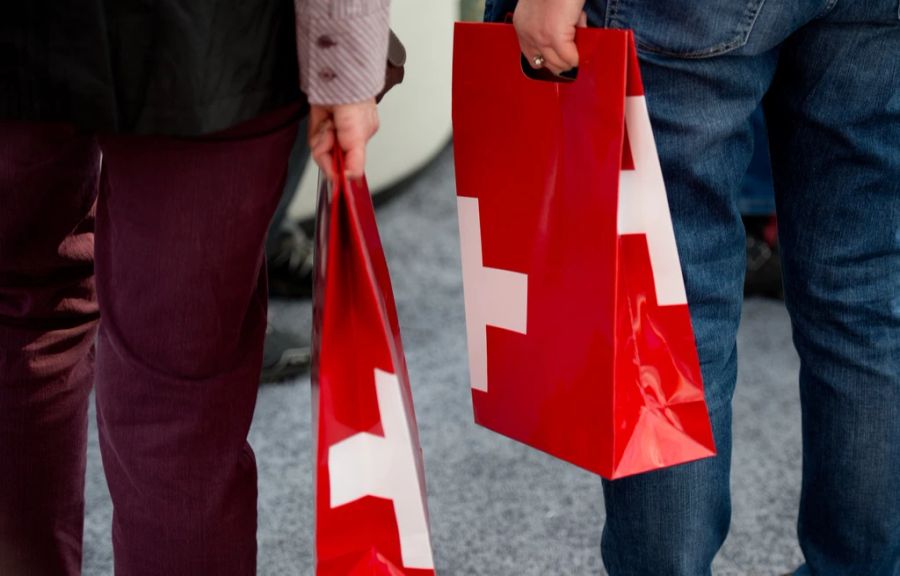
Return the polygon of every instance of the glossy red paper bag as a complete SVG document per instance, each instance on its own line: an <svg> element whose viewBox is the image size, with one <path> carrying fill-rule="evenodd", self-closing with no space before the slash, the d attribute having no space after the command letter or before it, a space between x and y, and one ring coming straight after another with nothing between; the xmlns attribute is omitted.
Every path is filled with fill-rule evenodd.
<svg viewBox="0 0 900 576"><path fill-rule="evenodd" d="M316 282L314 296L313 363L313 421L317 438L316 491L316 573L321 576L374 575L434 575L422 458L392 289L370 197L365 181L352 182L340 176L334 185L323 178L320 188L316 235ZM335 158L336 174L343 174L343 159L339 152Z"/></svg>
<svg viewBox="0 0 900 576"><path fill-rule="evenodd" d="M521 68L519 46L511 24L456 24L453 71L453 118L459 218L470 368L475 419L479 424L611 479L714 455L714 445L668 204L641 83L632 32L619 30L578 29L576 41L581 59L576 79L568 84L528 79Z"/></svg>

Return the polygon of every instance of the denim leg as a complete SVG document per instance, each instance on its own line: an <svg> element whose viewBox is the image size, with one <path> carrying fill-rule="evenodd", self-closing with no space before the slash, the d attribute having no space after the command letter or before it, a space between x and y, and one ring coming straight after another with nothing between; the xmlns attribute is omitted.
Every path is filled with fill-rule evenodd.
<svg viewBox="0 0 900 576"><path fill-rule="evenodd" d="M838 4L830 14L798 31L785 45L768 105L787 305L791 315L795 344L801 359L800 383L803 421L803 475L798 534L807 564L800 573L818 576L900 576L900 55L900 23L897 0Z"/></svg>
<svg viewBox="0 0 900 576"><path fill-rule="evenodd" d="M730 522L731 401L736 378L736 337L740 316L746 242L736 199L753 150L751 115L758 105L774 67L775 57L767 54L751 57L727 55L709 59L689 60L642 54L642 70L650 114L667 188L718 455L713 458L603 484L607 514L602 544L604 562L611 575L684 576L708 575L713 558L724 541Z"/></svg>

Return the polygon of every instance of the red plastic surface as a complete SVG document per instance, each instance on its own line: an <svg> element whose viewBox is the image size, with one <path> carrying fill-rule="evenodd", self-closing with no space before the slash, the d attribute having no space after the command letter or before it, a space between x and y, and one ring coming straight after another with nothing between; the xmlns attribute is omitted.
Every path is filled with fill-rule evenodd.
<svg viewBox="0 0 900 576"><path fill-rule="evenodd" d="M580 29L577 34L580 62L577 79L570 83L540 82L524 76L514 28L504 24L456 24L454 53L453 112L456 173L458 189L475 421L479 424L611 479L715 455L687 303L658 305L646 234L619 234L620 173L635 170L631 147L625 135L626 97L643 95L631 31ZM476 230L480 233L480 256L484 269L527 276L526 329L509 329L486 322L486 383L478 384L481 314L516 305L502 294L489 294L489 276L472 276ZM684 290L675 254L676 283ZM471 219L476 204L478 220Z"/></svg>
<svg viewBox="0 0 900 576"><path fill-rule="evenodd" d="M316 284L314 296L313 373L314 426L317 434L316 503L316 554L318 575L376 574L422 576L434 574L429 538L424 473L413 405L389 275L365 181L351 182L341 177L335 186L323 179L320 190L316 237ZM336 174L343 174L343 160L338 150L335 159ZM406 529L401 529L399 518L406 518ZM335 504L335 491L343 493Z"/></svg>

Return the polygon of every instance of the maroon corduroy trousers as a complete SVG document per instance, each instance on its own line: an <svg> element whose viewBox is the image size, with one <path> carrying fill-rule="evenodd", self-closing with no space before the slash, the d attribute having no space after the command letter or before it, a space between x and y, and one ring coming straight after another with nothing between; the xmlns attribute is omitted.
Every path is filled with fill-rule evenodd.
<svg viewBox="0 0 900 576"><path fill-rule="evenodd" d="M101 455L114 507L112 534L117 575L255 575L257 482L254 455L247 441L258 386L266 321L265 234L282 190L288 156L296 133L299 105L273 112L224 132L197 139L126 136L106 137L80 133L67 126L0 122L0 576L71 576L81 572L88 398L95 384Z"/></svg>

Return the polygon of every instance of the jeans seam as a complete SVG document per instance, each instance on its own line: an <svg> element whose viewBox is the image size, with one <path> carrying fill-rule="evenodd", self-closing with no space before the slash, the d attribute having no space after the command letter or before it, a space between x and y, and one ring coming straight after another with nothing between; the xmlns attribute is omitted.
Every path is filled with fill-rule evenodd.
<svg viewBox="0 0 900 576"><path fill-rule="evenodd" d="M684 53L669 50L641 41L636 35L636 44L638 48L645 52L671 57L686 59L702 59L721 55L746 45L761 12L767 0L759 0L755 4L751 2L738 30L738 38L720 43L707 49ZM619 24L624 24L616 19L617 12L613 10L607 18L611 21L615 21ZM610 0L615 2L615 9L618 5L618 0ZM834 2L837 0L828 0Z"/></svg>
<svg viewBox="0 0 900 576"><path fill-rule="evenodd" d="M605 17L604 27L609 28L612 21L614 21L618 10L619 0L609 0Z"/></svg>

